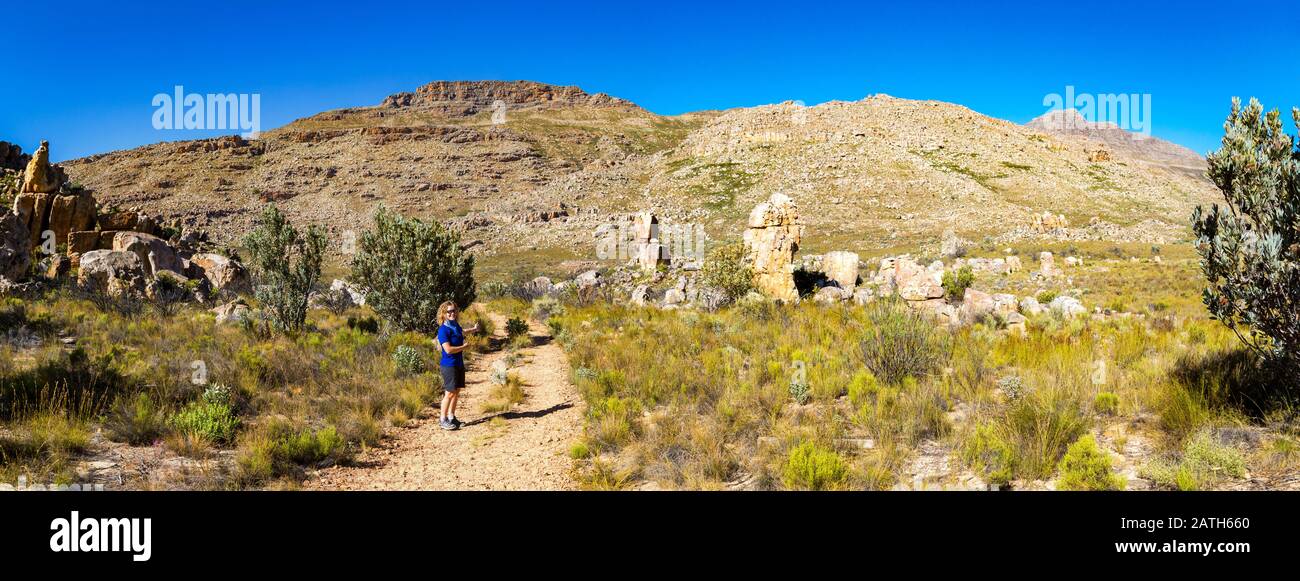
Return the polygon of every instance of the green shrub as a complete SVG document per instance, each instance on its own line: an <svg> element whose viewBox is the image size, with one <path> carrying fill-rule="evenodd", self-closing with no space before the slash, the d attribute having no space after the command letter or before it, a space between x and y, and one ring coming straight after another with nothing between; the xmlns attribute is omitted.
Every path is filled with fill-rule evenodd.
<svg viewBox="0 0 1300 581"><path fill-rule="evenodd" d="M855 406L861 406L875 396L879 390L879 384L875 376L869 370L863 369L855 373L850 382L848 389L848 395L851 403Z"/></svg>
<svg viewBox="0 0 1300 581"><path fill-rule="evenodd" d="M835 451L823 448L810 441L804 441L789 452L783 471L783 482L787 488L813 490L830 490L842 488L846 485L849 471L846 462Z"/></svg>
<svg viewBox="0 0 1300 581"><path fill-rule="evenodd" d="M148 394L141 392L132 397L120 400L106 420L105 427L110 439L135 445L147 445L158 439L167 427L166 417L160 408Z"/></svg>
<svg viewBox="0 0 1300 581"><path fill-rule="evenodd" d="M1220 149L1207 156L1208 176L1223 193L1227 208L1215 204L1207 211L1199 205L1193 213L1193 231L1198 238L1195 246L1202 259L1200 263L1208 285L1203 291L1203 300L1211 315L1235 331L1244 344L1277 364L1278 373L1286 374L1274 383L1277 389L1295 388L1300 368L1300 285L1295 284L1300 271L1300 204L1295 203L1300 192L1300 145L1295 137L1286 134L1277 109L1264 114L1262 105L1253 98L1243 111L1239 98L1233 99ZM1295 122L1300 129L1300 109L1292 112Z"/></svg>
<svg viewBox="0 0 1300 581"><path fill-rule="evenodd" d="M303 236L292 226L278 209L272 204L263 211L255 228L244 240L250 259L249 264L256 280L255 296L273 327L283 332L297 332L304 326L308 310L308 297L319 281L326 236L313 224Z"/></svg>
<svg viewBox="0 0 1300 581"><path fill-rule="evenodd" d="M742 242L733 242L716 247L707 254L701 269L701 277L706 285L718 289L730 303L754 290L754 274L745 257L745 250Z"/></svg>
<svg viewBox="0 0 1300 581"><path fill-rule="evenodd" d="M374 228L363 234L358 242L358 251L351 262L352 280L367 290L367 304L398 330L434 333L440 325L437 311L442 302L453 301L464 310L475 301L474 258L461 247L459 234L434 221L427 222L393 213L381 206L374 216Z"/></svg>
<svg viewBox="0 0 1300 581"><path fill-rule="evenodd" d="M902 382L905 377L923 378L941 369L950 359L952 346L949 334L920 314L894 300L882 300L868 305L868 314L873 326L865 333L866 338L860 342L860 350L866 367L879 379L887 384L896 385Z"/></svg>
<svg viewBox="0 0 1300 581"><path fill-rule="evenodd" d="M1112 392L1099 392L1095 398L1093 406L1095 411L1100 414L1107 415L1114 415L1118 411L1120 401L1118 395Z"/></svg>
<svg viewBox="0 0 1300 581"><path fill-rule="evenodd" d="M227 443L231 442L240 423L229 405L199 401L190 404L180 411L173 415L169 423L177 431L187 433L198 436L215 443Z"/></svg>
<svg viewBox="0 0 1300 581"><path fill-rule="evenodd" d="M1036 297L1037 302L1045 306L1051 303L1059 294L1056 290L1045 290L1038 293Z"/></svg>
<svg viewBox="0 0 1300 581"><path fill-rule="evenodd" d="M801 405L807 404L811 399L811 392L809 384L805 381L794 379L789 383L789 391L791 396L795 402Z"/></svg>
<svg viewBox="0 0 1300 581"><path fill-rule="evenodd" d="M517 337L526 336L528 332L528 326L527 322L520 318L512 317L507 320L506 327L507 337L512 340Z"/></svg>
<svg viewBox="0 0 1300 581"><path fill-rule="evenodd" d="M1099 449L1093 436L1089 434L1080 438L1071 445L1059 463L1059 478L1057 484L1057 490L1122 490L1125 482L1111 471L1110 457L1104 451Z"/></svg>
<svg viewBox="0 0 1300 581"><path fill-rule="evenodd" d="M998 434L993 425L979 425L971 438L966 441L961 450L962 459L975 471L981 474L989 483L1006 487L1014 477L1016 456L1014 447Z"/></svg>
<svg viewBox="0 0 1300 581"><path fill-rule="evenodd" d="M417 374L422 373L425 369L424 357L418 349L409 345L399 345L393 352L391 357L397 370L401 373L408 374Z"/></svg>
<svg viewBox="0 0 1300 581"><path fill-rule="evenodd" d="M967 288L971 287L974 282L975 278L973 270L970 266L963 266L955 272L950 269L944 272L941 284L947 298L951 301L961 301Z"/></svg>

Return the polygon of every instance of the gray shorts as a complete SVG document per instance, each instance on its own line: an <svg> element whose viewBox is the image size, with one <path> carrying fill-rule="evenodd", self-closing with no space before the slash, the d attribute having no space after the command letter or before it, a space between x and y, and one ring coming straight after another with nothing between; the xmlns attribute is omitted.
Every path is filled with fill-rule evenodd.
<svg viewBox="0 0 1300 581"><path fill-rule="evenodd" d="M440 366L443 388L446 391L454 392L465 386L465 366Z"/></svg>

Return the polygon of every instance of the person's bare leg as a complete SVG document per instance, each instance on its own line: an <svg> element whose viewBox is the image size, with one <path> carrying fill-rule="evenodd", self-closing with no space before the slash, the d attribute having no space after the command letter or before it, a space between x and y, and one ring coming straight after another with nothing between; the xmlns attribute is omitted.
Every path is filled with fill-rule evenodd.
<svg viewBox="0 0 1300 581"><path fill-rule="evenodd" d="M452 408L452 403L454 400L454 392L450 391L444 391L444 396L440 408L440 420L445 420L449 418L449 412Z"/></svg>
<svg viewBox="0 0 1300 581"><path fill-rule="evenodd" d="M456 412L459 398L460 391L458 390L452 393L450 405L449 417L455 417Z"/></svg>

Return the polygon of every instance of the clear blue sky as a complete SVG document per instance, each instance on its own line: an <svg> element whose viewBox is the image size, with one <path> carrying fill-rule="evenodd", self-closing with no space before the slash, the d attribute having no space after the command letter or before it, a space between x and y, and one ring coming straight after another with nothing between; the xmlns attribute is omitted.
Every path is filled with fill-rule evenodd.
<svg viewBox="0 0 1300 581"><path fill-rule="evenodd" d="M1226 6L1219 2L986 2L869 2L804 4L799 2L650 3L600 2L327 2L308 3L223 1L134 5L124 2L24 1L7 6L7 63L0 92L0 138L32 150L40 139L50 139L56 161L166 140L206 137L211 133L153 130L151 97L178 84L198 93L261 93L264 131L321 110L378 103L384 96L439 79L528 79L619 95L661 114L799 100L813 104L835 99L854 100L875 93L959 103L987 115L1022 123L1044 112L1043 97L1072 85L1082 93L1150 93L1152 133L1204 153L1216 147L1231 95L1258 96L1269 108L1300 105L1300 56L1294 5L1264 2Z"/></svg>

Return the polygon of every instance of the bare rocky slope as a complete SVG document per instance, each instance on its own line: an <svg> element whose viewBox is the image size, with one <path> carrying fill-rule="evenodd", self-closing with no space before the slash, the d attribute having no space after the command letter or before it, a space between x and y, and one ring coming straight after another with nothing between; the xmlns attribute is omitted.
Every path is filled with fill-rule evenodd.
<svg viewBox="0 0 1300 581"><path fill-rule="evenodd" d="M1167 242L1185 238L1192 206L1215 199L1215 189L1195 168L1199 157L1160 160L1113 139L997 120L954 104L878 96L806 107L792 103L672 116L659 116L620 98L532 82L437 82L384 99L379 105L318 113L247 141L236 137L159 144L78 159L63 164L70 178L95 191L100 201L145 210L210 230L218 240L237 241L265 202L273 200L295 220L320 224L342 240L345 230L361 231L380 202L409 215L443 220L465 230L465 238L489 260L512 261L525 255L594 260L593 232L598 225L628 220L631 212L652 210L667 222L703 224L712 239L738 237L749 209L775 191L795 198L807 227L804 248L815 251L842 248L870 253L934 242L949 228L968 239L1004 242L1035 237ZM1047 232L1032 227L1032 214L1064 215L1071 226Z"/></svg>

